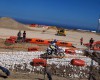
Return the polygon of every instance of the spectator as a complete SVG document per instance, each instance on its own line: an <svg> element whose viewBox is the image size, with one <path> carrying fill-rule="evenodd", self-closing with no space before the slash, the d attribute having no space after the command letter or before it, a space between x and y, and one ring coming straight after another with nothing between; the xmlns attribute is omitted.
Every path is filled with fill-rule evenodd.
<svg viewBox="0 0 100 80"><path fill-rule="evenodd" d="M50 65L49 65L45 67L44 68L45 72L47 75L48 80L52 80L52 69Z"/></svg>
<svg viewBox="0 0 100 80"><path fill-rule="evenodd" d="M46 71L48 79L51 80L52 80L52 76L50 71Z"/></svg>
<svg viewBox="0 0 100 80"><path fill-rule="evenodd" d="M80 40L80 44L83 45L83 36Z"/></svg>
<svg viewBox="0 0 100 80"><path fill-rule="evenodd" d="M24 31L23 34L23 42L25 42L26 38L26 31Z"/></svg>
<svg viewBox="0 0 100 80"><path fill-rule="evenodd" d="M92 37L89 41L90 49L93 47L94 39Z"/></svg>
<svg viewBox="0 0 100 80"><path fill-rule="evenodd" d="M17 35L17 41L20 41L21 37L21 31L19 31Z"/></svg>

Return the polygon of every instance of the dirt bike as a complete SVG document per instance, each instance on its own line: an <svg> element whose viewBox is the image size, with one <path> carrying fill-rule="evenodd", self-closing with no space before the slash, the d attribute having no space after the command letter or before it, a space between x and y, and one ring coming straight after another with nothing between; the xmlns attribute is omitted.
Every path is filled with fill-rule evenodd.
<svg viewBox="0 0 100 80"><path fill-rule="evenodd" d="M65 56L64 51L63 49L59 48L52 50L48 50L43 54L40 55L41 58L50 58L48 59L53 58L63 58Z"/></svg>

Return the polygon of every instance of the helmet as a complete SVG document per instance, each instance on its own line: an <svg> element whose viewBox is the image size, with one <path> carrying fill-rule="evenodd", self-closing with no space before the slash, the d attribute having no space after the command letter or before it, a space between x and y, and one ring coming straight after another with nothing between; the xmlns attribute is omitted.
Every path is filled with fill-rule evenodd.
<svg viewBox="0 0 100 80"><path fill-rule="evenodd" d="M53 42L56 43L57 41L55 38Z"/></svg>
<svg viewBox="0 0 100 80"><path fill-rule="evenodd" d="M55 43L50 44L53 46L54 46L57 44Z"/></svg>

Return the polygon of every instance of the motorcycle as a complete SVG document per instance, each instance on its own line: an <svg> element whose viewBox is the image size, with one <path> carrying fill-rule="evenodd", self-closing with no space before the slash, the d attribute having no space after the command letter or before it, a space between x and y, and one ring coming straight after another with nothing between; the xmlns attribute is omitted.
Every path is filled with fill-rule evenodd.
<svg viewBox="0 0 100 80"><path fill-rule="evenodd" d="M40 55L40 57L45 58L49 58L49 59L54 57L55 59L55 57L58 58L63 58L65 56L64 51L63 49L58 47L59 48L50 49L52 48L47 48L46 52L45 53Z"/></svg>

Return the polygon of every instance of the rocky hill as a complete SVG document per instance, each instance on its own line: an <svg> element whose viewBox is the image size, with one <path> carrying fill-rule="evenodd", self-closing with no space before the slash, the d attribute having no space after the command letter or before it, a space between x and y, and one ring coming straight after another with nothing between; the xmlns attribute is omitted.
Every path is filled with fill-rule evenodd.
<svg viewBox="0 0 100 80"><path fill-rule="evenodd" d="M28 27L26 25L16 21L16 20L13 19L8 17L1 17L0 20L0 28L7 28L11 29L24 30L28 30Z"/></svg>

